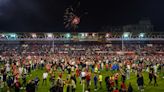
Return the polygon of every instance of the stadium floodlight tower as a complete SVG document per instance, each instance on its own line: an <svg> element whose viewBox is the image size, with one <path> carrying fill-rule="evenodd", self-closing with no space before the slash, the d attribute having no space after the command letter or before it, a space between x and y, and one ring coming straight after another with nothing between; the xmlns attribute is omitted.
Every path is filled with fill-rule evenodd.
<svg viewBox="0 0 164 92"><path fill-rule="evenodd" d="M131 33L129 32L124 32L122 35L122 51L124 54L124 40L126 40L130 38Z"/></svg>

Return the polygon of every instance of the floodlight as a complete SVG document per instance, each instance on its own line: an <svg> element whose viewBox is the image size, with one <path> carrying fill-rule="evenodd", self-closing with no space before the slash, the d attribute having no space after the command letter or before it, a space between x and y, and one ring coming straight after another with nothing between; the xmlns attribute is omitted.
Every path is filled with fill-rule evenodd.
<svg viewBox="0 0 164 92"><path fill-rule="evenodd" d="M66 35L66 38L70 38L71 36L70 32L69 34L68 32Z"/></svg>
<svg viewBox="0 0 164 92"><path fill-rule="evenodd" d="M139 36L139 38L143 38L145 35L145 33L140 33Z"/></svg>
<svg viewBox="0 0 164 92"><path fill-rule="evenodd" d="M123 34L123 38L128 38L130 36L130 32L124 32Z"/></svg>
<svg viewBox="0 0 164 92"><path fill-rule="evenodd" d="M37 37L36 33L33 33L31 34L33 38L36 38Z"/></svg>
<svg viewBox="0 0 164 92"><path fill-rule="evenodd" d="M47 33L47 37L49 38L53 38L53 34L51 33Z"/></svg>
<svg viewBox="0 0 164 92"><path fill-rule="evenodd" d="M88 33L85 33L85 36L88 36Z"/></svg>
<svg viewBox="0 0 164 92"><path fill-rule="evenodd" d="M16 38L17 36L17 34L13 33L9 33L9 36L12 38Z"/></svg>
<svg viewBox="0 0 164 92"><path fill-rule="evenodd" d="M105 36L106 38L110 36L109 32L108 34L107 32Z"/></svg>
<svg viewBox="0 0 164 92"><path fill-rule="evenodd" d="M16 33L9 33L4 35L8 38L7 39L13 40L11 39L16 39L18 37Z"/></svg>
<svg viewBox="0 0 164 92"><path fill-rule="evenodd" d="M85 34L83 33L81 33L81 37L85 37Z"/></svg>
<svg viewBox="0 0 164 92"><path fill-rule="evenodd" d="M95 35L95 33L92 33L93 38Z"/></svg>
<svg viewBox="0 0 164 92"><path fill-rule="evenodd" d="M5 37L5 34L1 34L2 37Z"/></svg>

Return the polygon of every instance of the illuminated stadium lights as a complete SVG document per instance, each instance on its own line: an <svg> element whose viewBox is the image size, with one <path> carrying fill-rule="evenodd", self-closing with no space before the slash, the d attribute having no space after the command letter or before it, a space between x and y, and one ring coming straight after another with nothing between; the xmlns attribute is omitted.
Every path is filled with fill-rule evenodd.
<svg viewBox="0 0 164 92"><path fill-rule="evenodd" d="M0 37L5 37L5 35L4 34L0 34Z"/></svg>
<svg viewBox="0 0 164 92"><path fill-rule="evenodd" d="M36 38L37 37L36 33L33 33L31 34L33 38Z"/></svg>
<svg viewBox="0 0 164 92"><path fill-rule="evenodd" d="M4 34L4 36L7 36L9 38L16 38L17 36L17 34L15 33L7 33L9 34Z"/></svg>
<svg viewBox="0 0 164 92"><path fill-rule="evenodd" d="M53 34L51 33L47 33L47 38L53 38Z"/></svg>
<svg viewBox="0 0 164 92"><path fill-rule="evenodd" d="M96 33L92 33L93 38L94 37Z"/></svg>
<svg viewBox="0 0 164 92"><path fill-rule="evenodd" d="M130 34L130 32L124 32L123 34L123 38L129 38Z"/></svg>
<svg viewBox="0 0 164 92"><path fill-rule="evenodd" d="M68 32L66 35L66 38L70 38L71 36L70 32L69 34Z"/></svg>
<svg viewBox="0 0 164 92"><path fill-rule="evenodd" d="M17 38L18 37L16 33L8 33L3 35L6 36L8 40L12 40Z"/></svg>
<svg viewBox="0 0 164 92"><path fill-rule="evenodd" d="M139 36L139 38L143 38L145 35L145 33L140 33Z"/></svg>
<svg viewBox="0 0 164 92"><path fill-rule="evenodd" d="M3 37L5 37L5 35L3 34L0 35Z"/></svg>
<svg viewBox="0 0 164 92"><path fill-rule="evenodd" d="M86 37L85 36L85 34L83 33L79 33L79 37L82 38Z"/></svg>
<svg viewBox="0 0 164 92"><path fill-rule="evenodd" d="M83 33L81 33L81 36L84 37L86 35Z"/></svg>
<svg viewBox="0 0 164 92"><path fill-rule="evenodd" d="M109 37L109 33L106 33L105 37L108 38Z"/></svg>
<svg viewBox="0 0 164 92"><path fill-rule="evenodd" d="M85 33L85 36L88 36L88 33Z"/></svg>

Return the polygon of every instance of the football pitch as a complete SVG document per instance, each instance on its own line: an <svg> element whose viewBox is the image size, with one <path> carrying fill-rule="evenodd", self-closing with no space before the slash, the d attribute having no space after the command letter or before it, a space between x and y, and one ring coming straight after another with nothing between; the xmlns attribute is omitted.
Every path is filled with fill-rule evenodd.
<svg viewBox="0 0 164 92"><path fill-rule="evenodd" d="M157 80L158 86L153 87L155 86L152 84L153 85L148 85L149 80L148 75L148 73L147 72L143 72L144 80L144 92L164 92L164 79L162 78L162 74L159 74ZM37 75L40 78L38 90L37 92L49 92L50 87L50 83L49 79L50 75L48 76L47 85L42 85L42 75L45 70L35 70L34 72L33 70L30 76L27 76L27 80L34 79ZM136 75L132 72L131 71L131 75L129 80L126 80L127 88L130 81L131 83L133 88L133 92L139 92L137 85L137 79ZM105 78L108 74L109 76L112 75L111 71L108 71L108 72L104 70L105 71L101 71L101 72L103 76L103 88L101 89L98 89L96 92L107 92L106 88L105 79ZM82 85L80 84L80 80L81 79L77 78L77 83L76 92L82 92ZM91 91L92 92L94 92L93 76L93 75L92 73L91 83L91 87L90 85ZM62 79L64 79L65 80L68 75L67 73L64 73ZM55 78L57 78L59 73L61 72L55 72ZM117 88L120 88L121 76L119 76L119 87ZM25 90L21 90L21 92L25 92ZM98 83L98 88L99 88L99 84Z"/></svg>

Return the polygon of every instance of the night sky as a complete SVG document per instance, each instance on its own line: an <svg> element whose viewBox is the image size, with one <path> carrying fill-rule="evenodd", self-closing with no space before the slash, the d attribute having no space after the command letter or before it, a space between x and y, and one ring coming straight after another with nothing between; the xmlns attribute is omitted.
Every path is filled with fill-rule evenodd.
<svg viewBox="0 0 164 92"><path fill-rule="evenodd" d="M137 24L139 20L143 18L147 18L150 19L155 28L156 31L163 31L164 29L164 1L162 0L81 0L80 3L80 11L86 11L89 13L81 18L81 22L77 31L100 31L101 27L106 25L113 26L121 26L129 24ZM29 32L29 31L33 32L33 31L37 32L41 31L48 32L60 32L69 31L64 28L63 21L64 10L68 7L68 6L76 4L76 0L0 0L0 30L2 31L17 32Z"/></svg>

